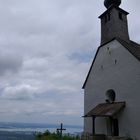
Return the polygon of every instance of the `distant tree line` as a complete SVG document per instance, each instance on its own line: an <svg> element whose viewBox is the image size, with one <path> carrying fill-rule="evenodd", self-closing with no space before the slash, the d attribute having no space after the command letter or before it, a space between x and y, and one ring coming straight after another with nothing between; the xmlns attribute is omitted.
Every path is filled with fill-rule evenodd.
<svg viewBox="0 0 140 140"><path fill-rule="evenodd" d="M48 130L47 130L43 133L39 132L35 134L35 140L61 140L60 134L58 133L52 133ZM70 136L68 133L67 135L63 135L62 138L62 140L80 140L80 138L77 134L77 136Z"/></svg>

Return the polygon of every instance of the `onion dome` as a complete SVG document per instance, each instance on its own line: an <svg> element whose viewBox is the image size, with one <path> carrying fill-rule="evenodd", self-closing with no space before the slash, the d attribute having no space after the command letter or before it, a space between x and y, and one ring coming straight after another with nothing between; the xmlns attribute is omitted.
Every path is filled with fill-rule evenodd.
<svg viewBox="0 0 140 140"><path fill-rule="evenodd" d="M121 0L105 0L104 3L105 7L108 9L113 6L115 7L119 7L120 3L121 5Z"/></svg>

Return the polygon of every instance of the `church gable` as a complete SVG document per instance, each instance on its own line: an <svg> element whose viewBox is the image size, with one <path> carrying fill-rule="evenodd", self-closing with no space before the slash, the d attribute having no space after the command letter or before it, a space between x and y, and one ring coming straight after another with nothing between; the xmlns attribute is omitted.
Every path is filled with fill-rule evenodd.
<svg viewBox="0 0 140 140"><path fill-rule="evenodd" d="M84 88L85 88L87 81L90 76L91 71L95 71L91 73L98 71L98 73L103 71L107 69L108 70L112 67L114 67L118 65L122 64L122 66L128 65L129 59L135 59L132 61L136 61L138 64L140 60L140 48L139 44L136 43L132 41L131 40L130 44L129 44L123 40L122 40L118 38L116 39L114 39L99 47L97 51L94 59L88 74L84 84L83 87ZM93 73L91 77L93 78L94 81ZM124 61L125 61L123 65L122 62Z"/></svg>
<svg viewBox="0 0 140 140"><path fill-rule="evenodd" d="M129 42L131 43L128 43L125 41L118 38L115 38L105 44L101 45L98 49L95 56L91 66L88 74L86 78L85 82L83 86L83 90L84 89L88 79L91 72L94 68L94 63L97 63L95 62L97 58L97 57L101 57L100 62L98 62L98 65L101 65L97 67L100 67L100 70L106 68L104 67L108 67L110 65L113 65L119 63L116 61L118 61L117 57L119 56L113 56L115 49L117 54L117 51L118 45L114 44L111 43L114 42L118 42L117 44L121 45L121 48L126 51L128 52L126 53L130 53L129 55L135 59L138 59L136 60L140 61L140 45L132 41ZM109 64L107 64L108 66L105 66L104 63L104 62L107 58L108 59L107 62ZM124 55L122 54L123 52L124 51L120 51L118 55L122 55L123 56L122 58L123 60ZM120 50L119 48L118 52ZM103 50L104 52L104 53L102 52ZM113 55L112 53L113 51Z"/></svg>

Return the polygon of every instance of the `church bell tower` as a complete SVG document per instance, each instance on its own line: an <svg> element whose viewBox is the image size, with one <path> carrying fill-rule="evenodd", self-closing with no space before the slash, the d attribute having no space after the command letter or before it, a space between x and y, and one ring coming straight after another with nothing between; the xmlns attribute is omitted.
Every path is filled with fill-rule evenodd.
<svg viewBox="0 0 140 140"><path fill-rule="evenodd" d="M101 19L101 45L102 45L115 38L120 38L129 43L130 39L129 41L128 25L127 20L127 16L129 13L120 8L119 7L120 3L121 5L121 0L105 0L104 3L104 4L107 9L103 14L98 17Z"/></svg>

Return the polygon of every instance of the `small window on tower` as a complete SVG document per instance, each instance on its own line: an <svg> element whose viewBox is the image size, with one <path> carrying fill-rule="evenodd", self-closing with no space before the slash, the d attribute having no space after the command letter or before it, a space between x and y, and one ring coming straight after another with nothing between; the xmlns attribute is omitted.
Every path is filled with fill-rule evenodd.
<svg viewBox="0 0 140 140"><path fill-rule="evenodd" d="M105 23L107 23L107 16L105 14Z"/></svg>
<svg viewBox="0 0 140 140"><path fill-rule="evenodd" d="M107 17L108 15L108 22L110 19L110 13L108 13Z"/></svg>
<svg viewBox="0 0 140 140"><path fill-rule="evenodd" d="M122 20L123 20L122 13L119 13L119 19Z"/></svg>
<svg viewBox="0 0 140 140"><path fill-rule="evenodd" d="M105 15L105 22L106 24L109 20L110 22L110 13L109 13Z"/></svg>

